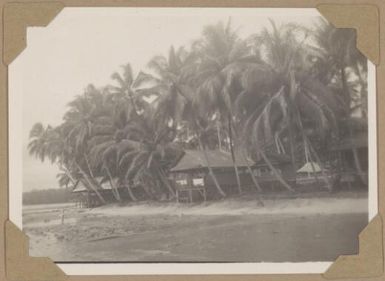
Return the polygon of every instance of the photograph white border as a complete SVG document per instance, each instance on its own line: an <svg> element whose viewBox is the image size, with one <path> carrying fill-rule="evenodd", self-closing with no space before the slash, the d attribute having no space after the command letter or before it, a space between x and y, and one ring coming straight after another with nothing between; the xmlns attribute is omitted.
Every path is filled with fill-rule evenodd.
<svg viewBox="0 0 385 281"><path fill-rule="evenodd" d="M305 262L303 263L56 263L68 275L123 275L170 274L268 274L313 273L324 273L333 262ZM19 81L14 81L12 73L13 73L15 64L10 64L9 69L8 98L9 128L9 218L16 226L22 229L22 177L23 173L22 156L22 114L23 110L22 105L23 97L13 93L21 93L17 89L20 85ZM369 165L371 165L368 176L369 180L368 205L369 222L377 213L378 209L377 149L377 114L376 91L376 66L368 60L368 116L369 124L368 129Z"/></svg>

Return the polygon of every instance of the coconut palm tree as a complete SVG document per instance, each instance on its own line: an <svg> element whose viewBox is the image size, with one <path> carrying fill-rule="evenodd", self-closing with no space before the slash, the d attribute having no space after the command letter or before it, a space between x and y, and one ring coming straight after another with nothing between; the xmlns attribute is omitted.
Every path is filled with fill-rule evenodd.
<svg viewBox="0 0 385 281"><path fill-rule="evenodd" d="M70 180L73 187L80 178L77 168L73 163L75 161L73 153L70 153L71 149L65 141L64 135L62 133L61 135L63 127L52 128L51 126L44 127L41 123L38 123L33 126L30 135L31 140L28 147L31 155L34 155L42 161L49 159L53 163L57 163L59 168L63 172L59 179L59 184L66 183L67 185ZM105 202L104 199L94 186L86 183L85 186L94 191L102 202Z"/></svg>
<svg viewBox="0 0 385 281"><path fill-rule="evenodd" d="M198 109L201 108L202 101L197 98L194 90L196 62L198 58L196 53L189 54L182 47L176 51L171 46L168 58L157 56L150 61L149 66L155 72L157 83L157 90L160 94L159 98L156 102L156 115L159 120L163 120L167 125L171 125L172 131L175 132L174 139L177 135L176 131L183 126L187 131L191 131L191 136L197 139L201 150L206 154L207 144L202 142L201 135L208 129L201 125L199 120L203 118L200 114ZM217 179L212 169L207 156L206 160L209 170L209 174L215 184L216 188L221 196L226 196Z"/></svg>
<svg viewBox="0 0 385 281"><path fill-rule="evenodd" d="M255 99L255 95L262 95L259 99L262 103L248 117L245 124L245 132L249 132L250 143L257 147L262 157L279 179L288 189L292 190L278 175L268 159L267 155L263 150L276 144L275 140L283 138L289 146L294 166L296 162L295 144L298 142L297 138L302 139L305 146L313 146L306 134L306 126L319 128L317 137L324 136L336 127L336 114L339 110L338 102L332 92L315 77L307 73L312 64L308 60L307 31L292 25L277 26L271 21L271 30L266 29L252 39L256 51L260 51L270 69L265 74L269 72L274 77L267 80L275 83L269 87L264 83L260 85L244 85L245 90L242 94L243 103L251 99ZM331 189L331 184L324 173L324 179L327 183L328 188ZM315 149L311 149L315 158L319 159ZM253 79L245 78L246 83ZM250 75L246 72L246 76Z"/></svg>
<svg viewBox="0 0 385 281"><path fill-rule="evenodd" d="M133 202L138 198L131 188L132 184L141 183L147 196L159 198L159 194L173 195L174 191L167 178L166 173L181 151L174 143L194 140L194 147L199 147L204 153L210 174L220 195L226 195L217 180L206 151L218 146L230 150L237 182L238 190L242 193L242 185L238 170L236 152L245 157L260 158L264 160L281 183L289 190L295 190L281 176L269 160L269 152L290 153L294 168L303 159L314 159L322 165L322 157L318 154L321 144L332 138L339 138L354 132L350 125L344 131L344 123L351 121L352 111L358 108L365 114L366 82L367 68L365 58L355 49L353 32L338 30L321 21L314 38L305 28L289 24L278 26L272 20L269 27L245 40L240 39L229 21L205 27L201 38L194 43L189 51L183 48L170 48L167 57L159 56L152 58L148 65L151 75L140 71L136 76L129 64L124 65L121 73L115 72L112 76L114 84L98 89L91 85L86 88L83 94L74 98L64 116L64 122L55 128L38 124L31 129L30 153L42 160L47 159L58 164L64 174L60 175L59 181L64 185L80 180L103 201L96 178L102 176L110 181L113 194L119 202L122 198L117 185L125 185ZM249 166L256 189L261 189ZM361 172L357 154L355 153L356 168ZM330 184L324 175L324 179L330 189Z"/></svg>
<svg viewBox="0 0 385 281"><path fill-rule="evenodd" d="M194 93L188 90L188 80L190 75L186 74L190 69L194 59L193 55L188 53L184 48L178 48L177 50L171 45L167 58L163 56L156 56L152 58L148 64L148 66L154 73L153 78L154 86L149 89L150 92L156 92L158 97L153 104L157 108L156 113L157 117L172 128L176 134L177 129L186 118L185 114L188 114L188 109L192 103Z"/></svg>
<svg viewBox="0 0 385 281"><path fill-rule="evenodd" d="M108 89L111 93L111 97L115 106L115 112L122 112L127 115L127 119L131 116L137 116L148 104L145 99L157 94L157 92L149 90L149 87L145 88L143 87L149 84L150 86L153 81L153 77L146 73L141 71L135 76L131 66L128 62L127 64L122 66L123 71L122 74L115 72L110 77L115 81L117 85L109 85Z"/></svg>
<svg viewBox="0 0 385 281"><path fill-rule="evenodd" d="M201 110L218 115L218 119L227 125L227 129L229 140L229 145L237 182L238 189L241 194L242 190L240 178L234 150L234 137L233 130L235 117L233 107L235 97L238 93L238 89L232 83L232 74L234 70L239 68L242 64L253 62L259 60L251 54L246 42L239 38L236 31L232 28L230 19L226 25L221 22L215 25L210 25L205 27L202 34L202 39L196 42L194 48L194 52L196 52L200 59L196 65L194 82L199 85L197 92Z"/></svg>
<svg viewBox="0 0 385 281"><path fill-rule="evenodd" d="M109 110L106 106L106 96L101 91L90 85L86 89L83 95L76 97L73 101L68 104L69 110L65 113L63 127L67 131L65 139L66 144L72 151L72 161L82 175L88 186L90 186L97 195L102 203L106 203L103 197L98 191L100 188L100 183L96 180L96 176L89 158L89 147L88 143L92 136L96 120L107 111Z"/></svg>
<svg viewBox="0 0 385 281"><path fill-rule="evenodd" d="M29 153L42 161L46 159L50 160L52 164L53 163L57 163L60 169L66 176L66 177L72 181L72 185L76 183L76 180L73 174L69 171L67 163L64 162L64 146L63 139L59 136L57 128L54 128L49 125L45 127L40 123L36 123L31 130L30 135L30 141L28 145Z"/></svg>
<svg viewBox="0 0 385 281"><path fill-rule="evenodd" d="M367 59L360 53L356 47L356 35L354 30L350 29L337 29L325 20L320 19L315 36L316 41L318 45L318 53L320 54L317 60L317 64L314 69L315 74L322 75L326 72L328 75L324 82L332 85L343 106L343 111L339 119L342 127L340 131L343 135L343 128L347 128L347 133L349 137L354 137L354 131L351 120L352 113L356 110L357 107L361 108L362 116L366 120L367 104L367 68ZM362 170L358 155L358 149L352 148L355 166L362 182L367 185L367 180ZM356 93L357 86L353 84L351 80L354 74L357 78L360 90ZM328 71L320 71L321 66L328 69Z"/></svg>
<svg viewBox="0 0 385 281"><path fill-rule="evenodd" d="M52 127L50 126L44 127L44 125L40 123L36 123L32 128L29 135L30 141L28 145L28 147L29 153L42 161L44 161L45 158L49 157L50 149L49 150L50 144L51 135Z"/></svg>
<svg viewBox="0 0 385 281"><path fill-rule="evenodd" d="M96 121L93 135L88 143L90 147L90 159L92 164L95 169L100 171L100 173L106 176L110 182L114 196L119 201L121 201L121 196L119 192L117 184L123 183L123 173L120 169L118 163L118 153L122 144L122 140L124 139L124 129L128 122L126 114L116 114L112 110L109 115L100 116ZM126 184L127 191L132 201L137 201L136 197L132 191L130 186ZM110 108L114 108L113 104ZM119 180L117 183L115 178Z"/></svg>
<svg viewBox="0 0 385 281"><path fill-rule="evenodd" d="M166 175L166 171L169 169L171 164L180 156L181 150L171 142L173 134L169 127L165 127L163 121L158 119L154 108L148 108L143 113L138 120L128 123L122 133L123 139L120 143L118 151L118 164L124 171L124 178L126 181L139 182L148 181L149 177L154 183L159 183L159 187L165 187L169 196L174 197L175 193Z"/></svg>

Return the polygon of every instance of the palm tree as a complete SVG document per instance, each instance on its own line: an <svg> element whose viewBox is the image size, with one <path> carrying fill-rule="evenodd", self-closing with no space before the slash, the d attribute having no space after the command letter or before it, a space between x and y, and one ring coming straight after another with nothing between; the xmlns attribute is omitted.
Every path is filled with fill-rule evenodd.
<svg viewBox="0 0 385 281"><path fill-rule="evenodd" d="M50 139L51 135L52 127L48 125L45 129L44 124L38 123L36 123L32 128L29 135L30 141L28 145L29 153L42 161L49 156Z"/></svg>
<svg viewBox="0 0 385 281"><path fill-rule="evenodd" d="M256 50L261 52L265 62L268 66L263 75L271 74L273 78L267 80L274 81L273 85L268 86L265 82L260 85L253 83L247 85L248 81L253 81L248 77L244 78L245 83L242 95L243 102L254 99L256 94L262 96L257 100L261 101L261 105L248 115L245 125L245 133L249 132L251 143L257 147L262 157L271 168L283 185L292 190L279 175L269 161L264 150L279 142L274 140L286 139L290 148L293 165L296 166L295 147L298 137L302 140L304 145L313 147L306 133L306 127L319 128L317 137L321 137L335 128L336 112L338 112L338 102L331 91L313 76L309 75L308 71L312 64L308 62L307 31L291 25L278 27L271 21L271 30L266 29L252 39ZM331 190L331 184L324 173L324 179ZM310 149L315 158L319 159L315 149ZM245 75L253 75L253 71L248 71Z"/></svg>
<svg viewBox="0 0 385 281"><path fill-rule="evenodd" d="M104 113L107 108L105 107L106 99L105 95L100 91L91 85L88 86L83 95L76 97L73 101L69 103L69 109L64 116L64 122L63 126L68 132L65 138L66 144L72 151L73 156L72 159L74 164L82 175L87 184L96 194L102 203L105 203L105 200L98 190L100 189L99 183L96 179L95 172L92 168L89 157L89 147L88 142L91 138L93 133L93 128L98 117Z"/></svg>
<svg viewBox="0 0 385 281"><path fill-rule="evenodd" d="M109 115L100 116L96 121L93 135L88 143L90 147L90 160L96 170L98 170L108 178L115 197L120 202L121 198L115 178L119 179L118 183L122 183L122 172L118 164L118 156L124 135L125 130L124 129L128 122L126 114L114 114L113 110L111 110ZM127 191L132 201L137 201L137 199L133 193L130 186L126 184ZM114 108L113 104L110 108Z"/></svg>
<svg viewBox="0 0 385 281"><path fill-rule="evenodd" d="M197 57L195 53L188 54L183 48L176 50L171 46L168 58L157 56L150 61L149 66L156 74L155 78L157 83L156 89L160 93L160 97L156 102L157 114L157 118L164 121L167 125L171 124L172 131L175 131L174 138L177 136L176 132L180 126L184 125L187 130L193 132L191 136L196 136L199 144L200 149L204 151L205 156L207 156L207 144L203 144L201 136L207 128L202 127L199 120L203 117L198 113L201 103L196 97L196 91L194 91L194 81ZM205 157L209 170L209 174L213 181L220 195L224 197L226 195L219 183L210 165L208 157Z"/></svg>
<svg viewBox="0 0 385 281"><path fill-rule="evenodd" d="M168 125L176 132L178 128L185 119L189 111L188 109L192 103L194 93L188 90L188 79L190 75L186 73L190 70L194 59L193 55L188 53L183 47L176 50L173 46L171 46L167 58L163 56L156 56L152 58L148 64L148 66L154 73L153 78L154 86L149 89L150 92L155 92L158 94L158 98L153 103L157 110L156 114L158 118Z"/></svg>
<svg viewBox="0 0 385 281"><path fill-rule="evenodd" d="M203 38L195 43L194 50L200 58L195 70L195 82L198 86L198 97L200 105L203 111L212 112L213 115L218 114L220 119L227 124L227 130L229 138L229 145L237 182L239 194L242 190L234 149L234 136L233 132L234 122L234 117L233 102L238 89L234 88L232 83L232 74L235 69L239 68L241 64L256 60L256 57L251 55L245 41L241 40L237 35L236 31L232 29L230 19L226 25L221 22L216 25L210 25L205 27L203 31Z"/></svg>
<svg viewBox="0 0 385 281"><path fill-rule="evenodd" d="M41 123L38 123L33 126L30 135L31 140L28 146L30 155L34 155L43 161L47 158L53 163L57 163L63 174L59 178L59 184L68 183L70 180L74 186L79 179L76 166L72 165L74 155L70 153L71 150L68 146L62 133L63 127L52 128L51 126L44 127ZM94 191L102 202L105 202L104 199L93 185L84 184Z"/></svg>
<svg viewBox="0 0 385 281"><path fill-rule="evenodd" d="M179 156L181 152L179 148L170 142L173 134L170 128L163 126L163 121L158 119L154 108L147 108L139 118L127 124L122 133L123 139L118 150L118 163L121 169L125 171L124 176L124 181L139 182L148 182L149 179L158 184L165 187L169 196L174 197L175 193L166 175L166 172Z"/></svg>
<svg viewBox="0 0 385 281"><path fill-rule="evenodd" d="M151 91L147 88L143 88L146 84L150 84L154 81L152 76L141 71L140 71L135 78L131 65L129 63L121 67L124 69L122 75L117 72L113 73L111 77L113 80L117 82L117 85L110 85L108 88L111 93L113 101L115 105L115 111L120 112L124 112L128 118L132 116L137 116L148 104L145 99L157 94L155 91Z"/></svg>
<svg viewBox="0 0 385 281"><path fill-rule="evenodd" d="M82 94L71 101L63 123L56 127L37 124L31 130L29 153L42 160L47 159L60 166L59 182L63 185L80 180L104 202L96 178L101 176L110 181L113 193L118 201L122 200L118 185L125 185L132 201L138 200L131 187L139 182L148 197L156 197L160 194L174 195L174 191L167 178L166 173L181 151L176 143L189 143L192 138L195 146L201 149L205 156L209 172L221 197L226 195L216 178L206 150L216 147L230 151L236 177L238 190L243 191L238 169L236 152L246 159L250 157L263 159L284 187L294 190L282 177L269 160L269 152L291 155L293 166L297 167L298 161L315 159L322 166L322 160L318 152L322 144L331 139L353 134L353 127L349 125L344 131L344 124L351 121L352 112L360 108L365 119L367 88L367 67L365 58L356 50L354 44L355 36L351 31L339 30L322 21L317 28L316 36L311 38L308 30L289 23L278 27L272 20L270 26L246 40L241 40L229 21L205 27L201 38L192 45L190 50L171 47L167 56L155 56L148 64L151 74L140 71L136 76L129 64L124 65L121 73L115 72L112 76L115 84L99 89L90 84ZM357 151L353 150L357 169L362 176ZM249 166L249 171L257 190L261 189ZM324 173L323 178L330 189L330 183Z"/></svg>
<svg viewBox="0 0 385 281"><path fill-rule="evenodd" d="M49 159L53 163L57 162L60 170L64 173L62 177L66 183L69 179L74 185L76 182L75 176L69 171L68 167L68 163L65 163L64 156L63 139L59 136L58 132L59 128L54 128L49 125L45 127L40 123L36 123L31 130L30 135L30 141L28 145L29 153L33 155L39 159L43 162L45 159Z"/></svg>
<svg viewBox="0 0 385 281"><path fill-rule="evenodd" d="M328 75L324 82L333 86L343 106L343 112L339 119L342 120L340 127L349 129L347 133L349 137L354 137L351 119L351 115L357 107L360 107L364 119L366 119L367 103L367 80L365 77L367 74L367 59L356 49L356 35L354 30L350 29L337 29L325 20L320 19L315 36L316 41L318 45L318 49L319 56L315 67L314 72L322 76L326 72ZM367 186L367 180L362 170L358 155L358 149L352 148L355 166L362 182ZM356 75L360 88L358 97L354 96L356 87L350 80L353 73ZM320 66L328 69L328 71L319 72ZM340 130L341 134L344 131Z"/></svg>

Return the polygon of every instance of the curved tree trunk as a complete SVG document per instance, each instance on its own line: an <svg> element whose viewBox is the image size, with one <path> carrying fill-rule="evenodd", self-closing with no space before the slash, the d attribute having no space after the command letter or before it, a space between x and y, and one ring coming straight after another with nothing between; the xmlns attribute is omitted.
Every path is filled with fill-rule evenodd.
<svg viewBox="0 0 385 281"><path fill-rule="evenodd" d="M359 157L357 148L352 148L352 151L354 160L354 164L357 171L359 175L359 177L361 181L364 185L368 185L368 181L366 177L365 178L364 173L362 169ZM351 138L353 138L353 134L352 129L349 124L349 133Z"/></svg>
<svg viewBox="0 0 385 281"><path fill-rule="evenodd" d="M297 109L296 113L297 111L296 117L301 130L302 136L303 141L305 146L305 151L306 161L309 161L311 164L312 170L315 177L317 184L319 182L317 174L315 170L315 169L312 157L312 152L320 166L322 175L325 182L329 191L332 191L332 185L328 179L326 174L325 174L323 166L318 155L314 149L313 148L307 136L306 135L304 130L302 121L299 114Z"/></svg>
<svg viewBox="0 0 385 281"><path fill-rule="evenodd" d="M110 172L108 167L106 167L107 172L109 179L112 190L114 190L114 196L116 197L117 201L121 202L122 201L117 187L113 181L113 179Z"/></svg>
<svg viewBox="0 0 385 281"><path fill-rule="evenodd" d="M290 152L292 164L295 170L297 170L297 164L295 156L295 148L294 143L295 143L294 139L293 130L293 125L291 121L288 129L289 133L289 136Z"/></svg>
<svg viewBox="0 0 385 281"><path fill-rule="evenodd" d="M84 157L86 161L87 167L92 178L94 178L94 176L90 166L88 158L86 154L84 154Z"/></svg>
<svg viewBox="0 0 385 281"><path fill-rule="evenodd" d="M362 77L363 75L360 70L359 67L358 63L354 64L354 65L359 81L361 87L360 92L360 97L361 103L360 108L361 106L361 111L362 117L364 117L367 121L367 101L363 99L364 94L364 90L363 89L367 88L367 82L366 84L367 77Z"/></svg>
<svg viewBox="0 0 385 281"><path fill-rule="evenodd" d="M82 169L80 165L76 163L76 164L84 178L89 185L90 187L95 193L98 197L100 201L104 204L106 204L106 202L102 195L100 193L95 186L91 179L90 179L88 174Z"/></svg>
<svg viewBox="0 0 385 281"><path fill-rule="evenodd" d="M154 200L154 195L153 195L151 191L150 193L150 187L149 189L150 183L149 184L148 180L141 179L143 180L141 180L143 184L144 183L146 185L143 185L143 189L148 198L152 200L153 198Z"/></svg>
<svg viewBox="0 0 385 281"><path fill-rule="evenodd" d="M216 187L221 196L224 197L226 196L226 194L223 190L219 184L215 175L210 164L209 158L208 157L206 149L203 146L201 141L199 137L198 138L199 145L204 154L207 165L208 166L209 174L212 179L213 180Z"/></svg>
<svg viewBox="0 0 385 281"><path fill-rule="evenodd" d="M333 188L332 185L327 176L325 173L325 171L322 163L317 153L313 147L312 146L310 142L308 140L308 144L311 151L315 157L317 162L320 166L322 175L324 179L327 186L327 189L330 191L332 191Z"/></svg>
<svg viewBox="0 0 385 281"><path fill-rule="evenodd" d="M222 151L222 145L221 136L219 122L218 120L216 123L217 136L218 140L219 150Z"/></svg>
<svg viewBox="0 0 385 281"><path fill-rule="evenodd" d="M131 200L135 202L138 201L138 200L135 195L134 195L132 190L129 184L129 183L124 184L126 185L126 188Z"/></svg>
<svg viewBox="0 0 385 281"><path fill-rule="evenodd" d="M342 86L342 88L345 100L345 105L349 110L350 112L350 103L351 99L350 94L348 89L347 78L346 71L344 66L341 66L340 71Z"/></svg>
<svg viewBox="0 0 385 281"><path fill-rule="evenodd" d="M228 118L228 125L229 135L230 149L233 165L236 177L237 184L238 190L241 195L242 192L241 182L240 180L238 168L234 151L234 146L232 132L232 124L231 115L229 115Z"/></svg>
<svg viewBox="0 0 385 281"><path fill-rule="evenodd" d="M87 154L84 153L84 157L87 165L88 171L89 169L89 174L91 178L87 181L92 182L92 186L93 185L95 190L94 191L98 194L99 192L99 195L96 195L100 198L103 198L104 201L104 199L98 190L99 186L95 186L94 181L97 182L95 179L94 175L91 168L87 155ZM101 201L105 204L107 202L103 201ZM87 175L88 177L88 174Z"/></svg>
<svg viewBox="0 0 385 281"><path fill-rule="evenodd" d="M342 83L343 91L345 95L346 103L346 110L349 115L348 116L350 119L350 100L351 102L350 94L349 90L347 86L347 80L345 67L342 66L340 70L341 77ZM354 159L355 166L359 175L361 182L366 185L368 184L361 167L361 165L359 161L358 152L356 148L352 148L352 151ZM348 128L350 136L351 137L353 137L353 133L352 130L351 125L352 124L348 123Z"/></svg>
<svg viewBox="0 0 385 281"><path fill-rule="evenodd" d="M250 166L246 153L242 149L242 156L244 157L247 167L249 173L251 177L255 187L256 188L258 192L262 192L262 189L257 180ZM259 205L262 206L264 206L264 204L258 193L258 195L257 200Z"/></svg>
<svg viewBox="0 0 385 281"><path fill-rule="evenodd" d="M250 166L250 164L247 157L245 152L242 149L242 155L245 160L245 161L247 165L248 172L250 173L251 177L256 189L258 190L256 191L262 192L262 189L257 180Z"/></svg>
<svg viewBox="0 0 385 281"><path fill-rule="evenodd" d="M310 162L313 173L315 177L316 183L319 184L319 180L316 170L315 172L315 167L311 157L310 158ZM325 181L327 184L329 183L325 180Z"/></svg>
<svg viewBox="0 0 385 281"><path fill-rule="evenodd" d="M265 154L261 149L260 151L261 155L264 160L270 169L281 184L287 189L292 192L296 191L282 178L282 177L271 163L267 156Z"/></svg>
<svg viewBox="0 0 385 281"><path fill-rule="evenodd" d="M59 170L63 171L69 178L75 187L76 182L77 182L74 178L71 173L67 168L60 164L57 166L59 166Z"/></svg>
<svg viewBox="0 0 385 281"><path fill-rule="evenodd" d="M306 137L304 133L303 134L303 140L305 148L305 157L307 162L311 164L311 167L317 184L319 183L319 179L316 170L315 172L315 168L311 154L309 150L309 145ZM302 126L302 122L301 125L301 129L303 129ZM328 184L328 183L325 179L326 184Z"/></svg>
<svg viewBox="0 0 385 281"><path fill-rule="evenodd" d="M167 177L161 168L157 169L159 170L159 175L161 180L165 185L170 193L173 199L176 195L174 189L172 187L169 182Z"/></svg>
<svg viewBox="0 0 385 281"><path fill-rule="evenodd" d="M348 110L349 113L350 111L350 95L349 91L347 87L347 83L346 72L344 67L341 67L341 78L343 86L343 88L346 98L346 106ZM352 150L355 164L357 171L359 174L360 179L366 186L367 184L367 180L363 176L363 172L359 161L358 152L356 148L353 148ZM353 136L352 129L349 123L349 132L351 137ZM359 76L359 72L357 75Z"/></svg>
<svg viewBox="0 0 385 281"><path fill-rule="evenodd" d="M364 173L361 166L360 160L358 154L358 152L356 148L354 148L352 149L355 165L355 166L359 175L359 177L361 181L364 185L368 185L368 181L366 177L365 178Z"/></svg>

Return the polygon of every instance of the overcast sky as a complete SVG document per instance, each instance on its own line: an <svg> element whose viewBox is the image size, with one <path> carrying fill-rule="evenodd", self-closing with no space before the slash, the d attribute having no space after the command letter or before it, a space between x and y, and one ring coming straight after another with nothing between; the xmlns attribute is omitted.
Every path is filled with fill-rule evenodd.
<svg viewBox="0 0 385 281"><path fill-rule="evenodd" d="M311 26L319 15L315 9L202 8L66 8L46 27L29 27L27 33L27 49L11 64L9 78L10 95L19 97L20 102L10 108L20 118L20 123L10 124L11 130L20 134L20 146L23 170L22 175L23 191L58 187L55 176L58 171L54 165L39 162L28 155L27 148L29 131L37 121L45 124L57 125L61 122L67 103L76 95L82 94L84 88L91 83L98 87L111 83L110 77L113 72L120 71L120 66L130 62L135 72L144 68L149 60L155 55L166 54L171 46L187 46L200 36L203 26L231 19L233 27L238 28L240 36L244 37L269 25L268 21L269 17L278 23L293 22Z"/></svg>

